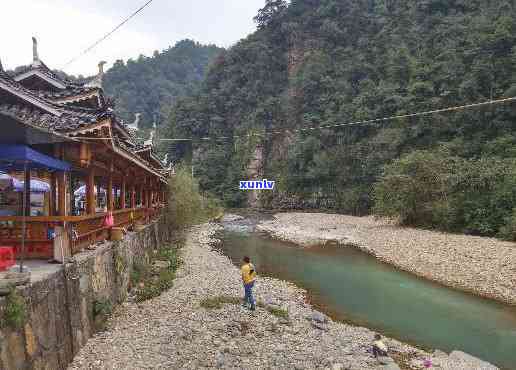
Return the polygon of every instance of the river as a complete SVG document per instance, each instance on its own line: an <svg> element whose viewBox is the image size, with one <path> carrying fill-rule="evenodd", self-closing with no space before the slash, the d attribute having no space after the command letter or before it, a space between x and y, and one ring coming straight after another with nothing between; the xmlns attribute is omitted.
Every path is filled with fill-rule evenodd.
<svg viewBox="0 0 516 370"><path fill-rule="evenodd" d="M336 319L378 330L384 334L426 349L438 349L446 351L461 350L505 369L516 369L516 308L501 304L447 288L398 270L361 251L347 247L330 246L305 248L263 237L247 227L229 227L227 223L223 243L220 249L238 265L244 255L251 256L259 274L290 281L307 290L312 304Z"/></svg>

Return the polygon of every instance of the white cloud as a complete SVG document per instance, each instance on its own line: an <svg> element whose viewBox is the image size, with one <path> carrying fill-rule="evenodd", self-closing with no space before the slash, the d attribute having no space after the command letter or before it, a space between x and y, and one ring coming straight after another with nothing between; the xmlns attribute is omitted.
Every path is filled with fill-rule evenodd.
<svg viewBox="0 0 516 370"><path fill-rule="evenodd" d="M184 38L190 38L203 43L213 43L223 46L229 46L254 30L253 17L259 7L263 4L263 0L191 0L184 2L168 0L155 0L152 4L109 38L65 69L67 73L90 75L96 73L96 66L100 60L108 60L108 67L117 59L137 58L140 54L151 55L154 50L164 49ZM111 0L86 2L77 0L16 0L2 4L2 13L11 15L2 17L0 25L0 56L5 68L11 69L32 62L32 47L31 38L34 34L38 38L40 58L50 67L62 69L65 63L77 55L113 28L124 18L143 4L144 0Z"/></svg>

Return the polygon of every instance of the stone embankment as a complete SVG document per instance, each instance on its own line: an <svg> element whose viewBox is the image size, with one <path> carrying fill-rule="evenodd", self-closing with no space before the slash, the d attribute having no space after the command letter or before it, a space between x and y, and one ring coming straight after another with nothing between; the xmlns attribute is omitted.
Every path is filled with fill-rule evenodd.
<svg viewBox="0 0 516 370"><path fill-rule="evenodd" d="M162 218L146 226L142 231L129 233L122 241L108 242L98 245L95 250L88 250L76 255L64 266L49 265L41 267L39 273L33 273L31 283L26 286L18 288L18 293L23 299L24 304L14 307L18 317L23 323L17 327L4 324L4 319L9 307L13 308L7 297L0 297L0 370L37 369L66 369L74 356L95 332L100 316L94 312L100 307L113 306L124 301L127 295L131 272L135 264L145 264L150 254L172 238L166 219Z"/></svg>
<svg viewBox="0 0 516 370"><path fill-rule="evenodd" d="M266 302L268 308L274 307L279 311L288 311L288 318L280 317L261 307L252 313L238 304L225 304L220 308L203 308L200 303L207 298L228 297L239 297L243 294L238 270L227 257L216 251L214 234L221 227L212 223L193 228L181 253L183 261L173 287L159 297L143 303L126 303L117 311L108 325L107 331L96 335L81 351L69 369L196 369L200 368L249 369L397 369L396 363L382 365L368 352L374 333L367 329L334 322L322 314L315 311L305 301L305 292L292 284L275 279L259 277L256 289L256 297L262 302ZM424 360L431 358L435 365L442 365L441 369L497 369L460 353L449 356L441 352L430 354L395 340L385 339L394 360L404 368L421 369Z"/></svg>
<svg viewBox="0 0 516 370"><path fill-rule="evenodd" d="M400 227L384 220L377 220L372 217L358 217L330 214L304 213L281 213L275 215L274 220L266 221L257 226L257 230L268 233L271 237L305 246L333 243L357 247L394 266L430 280L452 287L516 306L516 244L491 238L451 234L411 228Z"/></svg>

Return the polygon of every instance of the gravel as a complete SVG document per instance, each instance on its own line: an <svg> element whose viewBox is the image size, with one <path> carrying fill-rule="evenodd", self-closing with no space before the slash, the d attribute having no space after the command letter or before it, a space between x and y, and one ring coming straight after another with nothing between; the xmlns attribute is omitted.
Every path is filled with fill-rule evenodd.
<svg viewBox="0 0 516 370"><path fill-rule="evenodd" d="M214 224L206 224L192 229L181 253L184 262L179 269L173 288L154 299L143 303L125 303L117 309L109 322L107 331L97 334L82 349L69 368L74 369L197 369L201 368L246 369L392 369L396 366L384 367L368 352L374 335L371 330L335 322L321 313L315 311L306 303L304 291L289 283L275 279L259 277L255 291L257 299L263 302L272 302L289 312L289 320L280 319L261 307L252 313L238 304L226 304L220 309L205 309L200 307L200 302L206 298L224 296L243 296L238 269L224 256L212 249L211 245L217 245L213 235L221 226ZM422 369L423 360L433 358L430 354L392 339L384 339L394 358L404 358L410 369ZM453 364L454 360L439 351L439 361ZM476 369L471 367L460 367L461 359L453 369Z"/></svg>
<svg viewBox="0 0 516 370"><path fill-rule="evenodd" d="M257 230L268 233L273 237L306 246L330 243L357 247L373 255L379 259L401 269L448 286L513 305L516 305L516 244L495 239L464 235L450 234L426 230L400 227L390 222L369 217L356 217L341 215L313 213L279 213L273 220L263 222L257 226Z"/></svg>

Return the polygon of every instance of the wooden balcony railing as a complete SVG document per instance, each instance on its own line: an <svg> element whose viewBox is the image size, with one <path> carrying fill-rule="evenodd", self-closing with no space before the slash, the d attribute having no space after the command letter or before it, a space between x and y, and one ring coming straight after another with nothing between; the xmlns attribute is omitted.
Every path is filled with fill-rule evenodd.
<svg viewBox="0 0 516 370"><path fill-rule="evenodd" d="M100 241L108 240L110 227L106 227L106 213L97 213L99 214L84 216L72 216L26 217L26 239L27 249L31 257L36 258L51 258L53 251L53 242L49 234L49 229L59 226L63 226L65 222L70 226L71 233L70 246L72 254L76 254L83 249ZM114 226L128 228L138 222L147 223L160 214L162 209L160 206L156 208L142 208L126 209L113 211ZM0 219L0 245L11 245L17 247L21 244L22 228L22 217L1 216Z"/></svg>

